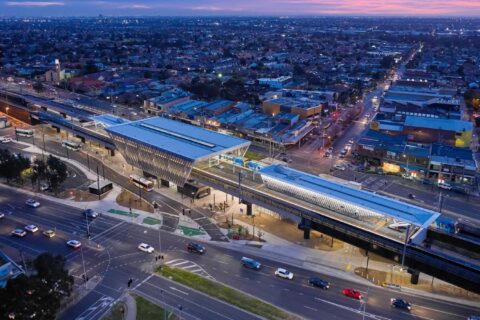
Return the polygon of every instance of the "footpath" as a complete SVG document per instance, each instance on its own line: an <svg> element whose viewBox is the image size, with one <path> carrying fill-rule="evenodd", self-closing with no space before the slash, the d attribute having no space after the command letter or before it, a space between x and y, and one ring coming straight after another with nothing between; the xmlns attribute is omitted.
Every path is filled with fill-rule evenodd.
<svg viewBox="0 0 480 320"><path fill-rule="evenodd" d="M378 285L393 283L406 283L405 279L409 279L409 275L402 271L390 261L371 255L368 259L358 248L342 242L340 247L337 242L332 250L322 250L314 246L309 247L303 240L301 232L292 224L275 218L277 229L282 230L281 237L269 231L268 225L262 223L260 217L267 215L271 217L270 213L260 213L255 228L255 236L261 230L261 241L238 240L226 241L213 241L198 223L190 217L187 210L186 215L180 214L176 234L214 245L236 250L245 254L259 256L274 260L289 265L300 266L308 270L350 280L361 284ZM252 222L245 218L245 207L237 202L239 200L214 189L211 196L198 200L185 202L179 193L169 188L162 188L158 191L186 207L202 213L202 219L208 219L210 224L217 224L233 218L236 225L240 225L253 233L253 227ZM87 207L106 215L151 228L159 228L162 224L163 216L169 213L161 212L152 213L134 209L130 215L129 209L118 204L115 200L122 190L121 186L115 186L102 201L77 202L70 199L61 199L42 194L41 197L71 206L83 208ZM421 274L418 288L391 286L392 290L399 290L420 296L472 306L478 306L479 296L429 276ZM89 179L96 180L98 177L81 164L71 159L61 158L86 174ZM25 152L41 153L41 149L26 143L18 142L27 146ZM375 278L380 272L386 275L381 282L379 277ZM374 270L373 276L365 273L365 269ZM228 233L228 229L221 229L226 237ZM33 195L40 197L38 193ZM331 240L321 239L328 242ZM360 272L364 273L362 277Z"/></svg>

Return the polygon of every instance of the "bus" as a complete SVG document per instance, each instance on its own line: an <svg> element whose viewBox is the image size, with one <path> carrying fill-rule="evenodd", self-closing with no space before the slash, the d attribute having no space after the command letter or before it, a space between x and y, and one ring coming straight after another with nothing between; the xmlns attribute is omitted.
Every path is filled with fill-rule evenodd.
<svg viewBox="0 0 480 320"><path fill-rule="evenodd" d="M143 188L144 190L149 192L153 190L154 184L154 183L144 178L137 175L130 175L130 182L140 188Z"/></svg>
<svg viewBox="0 0 480 320"><path fill-rule="evenodd" d="M16 135L21 136L28 137L32 137L34 133L35 132L31 129L26 129L16 128L15 131Z"/></svg>
<svg viewBox="0 0 480 320"><path fill-rule="evenodd" d="M81 144L77 142L68 140L64 140L62 143L62 146L70 150L76 151L80 150L81 146Z"/></svg>

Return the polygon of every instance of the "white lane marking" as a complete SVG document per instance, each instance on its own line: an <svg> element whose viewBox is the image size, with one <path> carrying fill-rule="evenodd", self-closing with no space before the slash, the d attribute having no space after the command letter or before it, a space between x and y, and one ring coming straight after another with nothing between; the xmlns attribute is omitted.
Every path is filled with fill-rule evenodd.
<svg viewBox="0 0 480 320"><path fill-rule="evenodd" d="M178 267L178 266L191 262L186 260L185 261L177 262L173 264L168 264L174 267Z"/></svg>
<svg viewBox="0 0 480 320"><path fill-rule="evenodd" d="M223 264L228 265L229 263L222 261L219 260L215 262Z"/></svg>
<svg viewBox="0 0 480 320"><path fill-rule="evenodd" d="M197 268L198 266L194 264L187 266L181 268L181 269L186 270L192 268Z"/></svg>
<svg viewBox="0 0 480 320"><path fill-rule="evenodd" d="M319 311L317 309L304 305L304 308L311 309L309 310L315 311Z"/></svg>
<svg viewBox="0 0 480 320"><path fill-rule="evenodd" d="M437 312L446 314L458 317L463 319L464 317L464 316L448 312L432 308L419 305L412 305L418 308L429 309L427 310L435 311Z"/></svg>
<svg viewBox="0 0 480 320"><path fill-rule="evenodd" d="M199 269L191 270L190 272L192 273L203 272L204 270L200 268Z"/></svg>
<svg viewBox="0 0 480 320"><path fill-rule="evenodd" d="M185 295L189 295L190 294L174 287L170 286L170 289L176 291Z"/></svg>
<svg viewBox="0 0 480 320"><path fill-rule="evenodd" d="M403 311L401 313L403 314L410 315L410 316L426 320L435 320L435 319L422 316L407 312Z"/></svg>
<svg viewBox="0 0 480 320"><path fill-rule="evenodd" d="M98 234L91 238L93 239L90 240L94 240L98 238L111 231L111 230L116 228L126 223L127 222L123 221L105 230Z"/></svg>
<svg viewBox="0 0 480 320"><path fill-rule="evenodd" d="M168 265L175 262L179 261L183 261L183 259L173 259L175 260L166 261L165 264Z"/></svg>
<svg viewBox="0 0 480 320"><path fill-rule="evenodd" d="M343 305L339 304L326 300L315 297L314 299L328 304L336 306L345 310L351 311L351 312L359 314L365 317L366 317L377 320L392 320L389 318L383 317L381 316L366 312L353 308Z"/></svg>

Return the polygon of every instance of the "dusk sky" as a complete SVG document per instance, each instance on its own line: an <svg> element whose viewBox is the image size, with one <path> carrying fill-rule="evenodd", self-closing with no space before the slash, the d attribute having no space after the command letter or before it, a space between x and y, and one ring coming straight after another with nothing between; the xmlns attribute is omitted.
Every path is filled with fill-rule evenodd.
<svg viewBox="0 0 480 320"><path fill-rule="evenodd" d="M34 15L39 16L47 15L60 16L95 15L101 14L108 15L160 15L164 16L209 15L379 15L411 15L473 16L480 16L480 0L474 0L136 0L50 0L46 1L0 0L0 16L30 16Z"/></svg>

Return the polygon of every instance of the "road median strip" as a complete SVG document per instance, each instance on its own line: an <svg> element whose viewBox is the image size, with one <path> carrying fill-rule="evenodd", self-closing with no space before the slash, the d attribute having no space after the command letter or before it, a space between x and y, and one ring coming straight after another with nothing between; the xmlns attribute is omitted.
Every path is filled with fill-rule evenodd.
<svg viewBox="0 0 480 320"><path fill-rule="evenodd" d="M275 306L235 289L230 287L184 270L167 266L163 266L157 270L158 273L174 281L204 293L227 303L238 307L252 313L271 320L297 320L299 318Z"/></svg>

